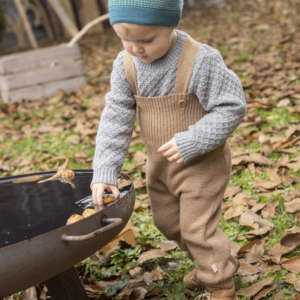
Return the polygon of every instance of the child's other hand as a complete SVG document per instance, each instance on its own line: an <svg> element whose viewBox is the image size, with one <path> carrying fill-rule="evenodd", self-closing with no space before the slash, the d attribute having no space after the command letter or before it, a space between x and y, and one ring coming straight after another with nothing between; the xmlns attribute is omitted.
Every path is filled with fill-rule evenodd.
<svg viewBox="0 0 300 300"><path fill-rule="evenodd" d="M163 145L158 149L158 153L159 152L169 160L169 161L179 163L183 162L183 158L182 158L178 148L176 144L175 138L172 138L172 139Z"/></svg>
<svg viewBox="0 0 300 300"><path fill-rule="evenodd" d="M115 199L118 199L120 195L120 193L117 187L113 185L110 185L102 183L94 183L92 186L92 196L95 208L99 210L103 205L104 191L106 190L111 191Z"/></svg>

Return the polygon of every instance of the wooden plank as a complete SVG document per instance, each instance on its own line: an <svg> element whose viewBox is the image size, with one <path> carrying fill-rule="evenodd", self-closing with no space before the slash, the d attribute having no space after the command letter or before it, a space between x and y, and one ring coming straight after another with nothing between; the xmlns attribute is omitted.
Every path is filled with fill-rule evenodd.
<svg viewBox="0 0 300 300"><path fill-rule="evenodd" d="M2 90L11 90L20 88L33 86L37 84L41 84L53 81L55 81L83 75L84 71L83 68L83 64L81 60L80 60L69 63L63 64L58 64L51 66L50 65L34 70L27 71L25 72L8 75L3 76L1 85Z"/></svg>
<svg viewBox="0 0 300 300"><path fill-rule="evenodd" d="M79 278L74 267L69 270L56 276L56 277L50 279L45 282L46 286L47 286L48 292L52 299L59 300L89 300L88 296L87 296Z"/></svg>
<svg viewBox="0 0 300 300"><path fill-rule="evenodd" d="M71 3L71 0L60 0L60 2L66 13L74 24L76 24L75 16L73 10Z"/></svg>
<svg viewBox="0 0 300 300"><path fill-rule="evenodd" d="M38 48L38 45L36 40L32 29L28 19L27 16L26 12L21 1L22 0L16 0L14 1L17 8L19 14L22 20L27 34L30 42L33 48Z"/></svg>
<svg viewBox="0 0 300 300"><path fill-rule="evenodd" d="M53 9L56 13L62 23L63 23L64 27L72 38L74 36L78 33L78 29L69 17L67 13L65 12L64 8L58 0L48 0L49 3Z"/></svg>
<svg viewBox="0 0 300 300"><path fill-rule="evenodd" d="M81 7L80 8L79 13L80 21L82 25L82 27L100 16L101 14L97 1L99 0L90 0L88 1L84 0L80 0L79 2ZM101 24L98 24L100 25L94 27L89 31L92 32L96 32L103 31L103 28Z"/></svg>
<svg viewBox="0 0 300 300"><path fill-rule="evenodd" d="M65 61L75 60L80 59L80 50L77 44L71 47L67 47L64 43L63 45L50 47L45 48L16 54L6 55L0 59L0 74L7 74L21 72L28 70L37 68L42 66L46 66L52 64L56 62Z"/></svg>
<svg viewBox="0 0 300 300"><path fill-rule="evenodd" d="M61 89L65 91L66 93L70 93L78 89L86 84L85 76L81 76L69 79L42 84L15 90L2 90L2 98L4 103L15 102L23 100L23 99L28 100L35 100L43 98L48 98L57 95L58 90Z"/></svg>

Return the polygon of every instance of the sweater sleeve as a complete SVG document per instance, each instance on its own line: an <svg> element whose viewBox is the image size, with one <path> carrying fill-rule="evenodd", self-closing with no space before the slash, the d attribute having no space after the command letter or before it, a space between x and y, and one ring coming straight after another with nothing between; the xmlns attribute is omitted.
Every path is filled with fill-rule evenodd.
<svg viewBox="0 0 300 300"><path fill-rule="evenodd" d="M92 184L100 182L103 183L117 185L117 180L125 158L129 145L134 126L136 111L136 105L131 88L126 78L123 65L124 51L121 51L113 64L113 69L111 75L111 91L106 94L106 104L101 116L101 118L96 138L96 145L93 163L93 175Z"/></svg>
<svg viewBox="0 0 300 300"><path fill-rule="evenodd" d="M242 86L240 81L236 74L227 68L221 56L218 51L214 50L202 57L200 62L196 62L189 88L189 92L196 94L203 108L207 114L197 122L189 127L187 131L176 133L175 138L179 151L185 162L198 155L207 153L213 150L226 141L242 120L246 112L246 103Z"/></svg>

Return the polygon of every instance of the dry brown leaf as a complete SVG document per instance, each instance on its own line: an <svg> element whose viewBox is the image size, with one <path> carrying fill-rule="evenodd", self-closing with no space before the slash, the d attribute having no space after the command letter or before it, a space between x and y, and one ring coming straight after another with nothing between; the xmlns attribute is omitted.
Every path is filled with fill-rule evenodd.
<svg viewBox="0 0 300 300"><path fill-rule="evenodd" d="M296 226L295 226L287 230L286 231L286 235L281 239L280 244L287 247L295 247L299 245L300 243L300 227Z"/></svg>
<svg viewBox="0 0 300 300"><path fill-rule="evenodd" d="M242 164L250 163L254 163L260 165L271 165L272 162L269 159L262 155L258 153L245 153L234 156L233 155L232 161L232 165L234 166Z"/></svg>
<svg viewBox="0 0 300 300"><path fill-rule="evenodd" d="M162 251L168 252L177 248L178 248L178 246L176 242L174 241L166 240L162 240L160 243L160 247Z"/></svg>
<svg viewBox="0 0 300 300"><path fill-rule="evenodd" d="M257 267L257 266L247 263L249 262L244 261L240 261L240 265L237 273L241 276L245 276L254 275L260 272Z"/></svg>
<svg viewBox="0 0 300 300"><path fill-rule="evenodd" d="M256 185L265 189L273 189L279 186L282 182L281 177L277 174L277 170L276 170L271 169L267 171L267 174L270 179L271 180L258 179L255 181Z"/></svg>
<svg viewBox="0 0 300 300"><path fill-rule="evenodd" d="M258 153L250 153L249 156L248 161L251 162L252 162L259 165L270 165L272 163L269 159L262 155Z"/></svg>
<svg viewBox="0 0 300 300"><path fill-rule="evenodd" d="M267 278L265 279L260 281L254 284L249 287L238 290L237 293L239 296L252 297L259 293L262 289L268 286L272 286L274 282L274 279L272 278Z"/></svg>
<svg viewBox="0 0 300 300"><path fill-rule="evenodd" d="M102 254L106 254L113 249L117 247L118 247L120 241L125 241L125 242L133 247L137 246L136 245L136 230L138 230L137 228L133 226L133 224L129 221L122 231L110 242L101 249Z"/></svg>
<svg viewBox="0 0 300 300"><path fill-rule="evenodd" d="M235 197L226 203L227 206L229 206L229 208L224 214L225 221L241 215L242 213L246 211L248 206L247 199L247 193L243 192L242 193L238 193ZM231 204L231 208L230 206Z"/></svg>
<svg viewBox="0 0 300 300"><path fill-rule="evenodd" d="M284 282L286 282L293 285L296 281L297 279L297 275L294 273L288 273L286 277L284 278Z"/></svg>
<svg viewBox="0 0 300 300"><path fill-rule="evenodd" d="M138 266L133 269L131 269L130 268L129 273L132 278L136 278L141 275L143 274L143 268L142 268Z"/></svg>
<svg viewBox="0 0 300 300"><path fill-rule="evenodd" d="M294 284L294 287L297 292L300 292L300 279L297 279Z"/></svg>
<svg viewBox="0 0 300 300"><path fill-rule="evenodd" d="M270 258L275 264L279 264L281 260L281 256L287 253L288 253L294 249L293 247L287 247L283 246L279 243L277 244L275 244L268 252L270 256Z"/></svg>
<svg viewBox="0 0 300 300"><path fill-rule="evenodd" d="M275 294L271 299L274 300L284 300L284 295L282 290L281 290Z"/></svg>
<svg viewBox="0 0 300 300"><path fill-rule="evenodd" d="M254 244L245 255L245 260L246 262L251 264L254 263L262 263L263 259L264 251L265 251L264 247L265 243L265 239L261 239L259 243Z"/></svg>
<svg viewBox="0 0 300 300"><path fill-rule="evenodd" d="M282 265L282 267L292 272L300 272L300 257L298 256L296 256L289 259L284 260L281 265Z"/></svg>
<svg viewBox="0 0 300 300"><path fill-rule="evenodd" d="M255 204L251 209L251 211L255 213L261 210L265 207L267 203L255 203Z"/></svg>
<svg viewBox="0 0 300 300"><path fill-rule="evenodd" d="M156 265L153 271L152 270L154 281L163 280L163 272L159 265Z"/></svg>
<svg viewBox="0 0 300 300"><path fill-rule="evenodd" d="M253 299L254 300L265 299L265 295L266 297L269 293L277 288L277 283L275 282L270 286L268 286L266 287L257 294L255 296Z"/></svg>
<svg viewBox="0 0 300 300"><path fill-rule="evenodd" d="M268 156L269 155L273 152L273 148L272 143L270 137L262 134L260 134L258 139L260 144L261 151L264 155Z"/></svg>
<svg viewBox="0 0 300 300"><path fill-rule="evenodd" d="M80 137L77 135L73 135L69 136L66 140L68 142L72 144L76 145L80 144Z"/></svg>
<svg viewBox="0 0 300 300"><path fill-rule="evenodd" d="M143 264L145 262L149 260L154 259L160 258L166 256L166 252L165 252L160 249L152 249L150 250L145 252L139 257L138 262L139 264Z"/></svg>
<svg viewBox="0 0 300 300"><path fill-rule="evenodd" d="M238 252L238 256L243 256L251 250L251 248L255 246L256 245L261 245L259 244L264 243L264 239L263 239L259 238L261 239L256 239L252 241L249 242L243 246L242 246Z"/></svg>
<svg viewBox="0 0 300 300"><path fill-rule="evenodd" d="M295 221L295 225L299 227L300 227L300 214L299 212L296 216Z"/></svg>
<svg viewBox="0 0 300 300"><path fill-rule="evenodd" d="M147 156L144 152L140 151L136 151L133 157L133 158L137 165L138 166L144 165L147 159Z"/></svg>
<svg viewBox="0 0 300 300"><path fill-rule="evenodd" d="M289 202L286 202L284 203L285 209L287 212L294 213L300 211L300 198L297 198Z"/></svg>
<svg viewBox="0 0 300 300"><path fill-rule="evenodd" d="M291 126L286 130L285 134L286 138L288 138L292 136L295 132L300 131L300 125L294 125L296 126Z"/></svg>
<svg viewBox="0 0 300 300"><path fill-rule="evenodd" d="M253 275L243 276L240 278L242 283L247 283L255 281L259 278L259 274L255 274Z"/></svg>
<svg viewBox="0 0 300 300"><path fill-rule="evenodd" d="M146 183L144 179L140 177L136 177L138 178L135 178L133 182L134 184L135 189L137 189L144 188L146 185Z"/></svg>
<svg viewBox="0 0 300 300"><path fill-rule="evenodd" d="M273 227L273 223L269 222L269 221L262 218L261 217L250 210L247 210L241 215L239 221L240 225L247 226L256 229L263 227L267 227L270 231Z"/></svg>
<svg viewBox="0 0 300 300"><path fill-rule="evenodd" d="M242 189L238 186L228 186L226 190L224 195L224 199L234 196L240 192L241 190Z"/></svg>
<svg viewBox="0 0 300 300"><path fill-rule="evenodd" d="M262 217L266 219L273 218L275 217L275 212L276 208L279 204L279 201L275 199L269 201L262 210L261 215L262 213Z"/></svg>

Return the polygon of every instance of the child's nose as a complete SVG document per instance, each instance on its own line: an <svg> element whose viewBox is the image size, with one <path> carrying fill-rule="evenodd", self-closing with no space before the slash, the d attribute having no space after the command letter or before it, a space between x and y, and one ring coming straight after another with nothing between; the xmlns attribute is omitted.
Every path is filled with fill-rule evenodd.
<svg viewBox="0 0 300 300"><path fill-rule="evenodd" d="M132 49L133 53L140 54L144 52L143 47L141 45L135 44L132 46Z"/></svg>

